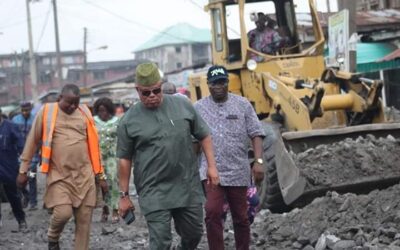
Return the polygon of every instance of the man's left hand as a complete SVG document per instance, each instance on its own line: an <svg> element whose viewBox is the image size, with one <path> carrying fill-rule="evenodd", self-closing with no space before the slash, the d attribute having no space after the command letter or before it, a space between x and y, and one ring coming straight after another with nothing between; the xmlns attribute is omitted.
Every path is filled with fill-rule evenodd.
<svg viewBox="0 0 400 250"><path fill-rule="evenodd" d="M26 173L19 173L16 180L17 187L21 188L25 188L28 182L28 177Z"/></svg>
<svg viewBox="0 0 400 250"><path fill-rule="evenodd" d="M107 193L109 191L108 184L106 180L99 180L98 182L102 191L103 194Z"/></svg>
<svg viewBox="0 0 400 250"><path fill-rule="evenodd" d="M252 170L254 180L256 184L260 184L264 178L264 168L263 164L257 163L259 162L254 162L254 164Z"/></svg>

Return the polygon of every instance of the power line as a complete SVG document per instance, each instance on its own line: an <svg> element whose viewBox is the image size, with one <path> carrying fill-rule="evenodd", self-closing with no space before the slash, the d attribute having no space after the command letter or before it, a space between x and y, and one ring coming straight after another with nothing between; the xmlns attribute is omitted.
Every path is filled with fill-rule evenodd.
<svg viewBox="0 0 400 250"><path fill-rule="evenodd" d="M96 8L100 9L105 12L113 16L126 22L134 24L140 26L140 27L144 27L148 29L156 32L160 32L160 31L152 27L146 25L142 23L137 21L131 20L109 10L97 4L95 4L92 2L86 0L82 1L89 5Z"/></svg>
<svg viewBox="0 0 400 250"><path fill-rule="evenodd" d="M197 7L203 11L205 10L201 7L202 6L193 0L188 0L189 2L193 4L193 5ZM237 31L234 29L230 27L226 24L227 28L234 33L239 36L241 36L241 34Z"/></svg>
<svg viewBox="0 0 400 250"><path fill-rule="evenodd" d="M11 28L9 27L17 26L22 24L26 24L27 20L27 18L23 19L25 20L17 21L13 23L7 24L9 25L0 26L0 29ZM35 16L30 19L32 20L37 19L42 17L42 15L37 15L39 16Z"/></svg>
<svg viewBox="0 0 400 250"><path fill-rule="evenodd" d="M95 4L92 2L85 0L83 2L96 8L100 9L105 12L113 16L129 23L130 23L141 26L142 28L145 27L145 28L154 32L164 34L177 39L195 44L200 43L198 42L180 37L175 36L165 31L161 31L159 30L144 24L137 21L134 21L126 18L107 9L99 5Z"/></svg>
<svg viewBox="0 0 400 250"><path fill-rule="evenodd" d="M187 0L190 2L194 5L198 7L200 9L204 11L203 7L198 3L193 0Z"/></svg>
<svg viewBox="0 0 400 250"><path fill-rule="evenodd" d="M76 20L83 21L90 24L96 21L88 19L81 15L75 14L75 13L65 9L63 9L63 4L57 6L59 7L61 6L58 11L61 13L62 19L64 23L65 21L68 25L69 23L69 28L75 28L75 29L80 31L82 27L78 27L72 23ZM141 37L139 32L126 32L125 31L124 36L128 36L132 38L137 39ZM104 29L98 29L91 27L90 28L91 31L94 31L103 36L104 36ZM128 29L126 30L132 31L132 29ZM120 28L124 28L124 25L123 27ZM131 27L133 26L128 26Z"/></svg>
<svg viewBox="0 0 400 250"><path fill-rule="evenodd" d="M50 13L51 9L51 2L50 2L48 10L46 14L46 15L43 27L42 28L40 36L37 44L35 52L36 51L38 51L42 39L47 26Z"/></svg>

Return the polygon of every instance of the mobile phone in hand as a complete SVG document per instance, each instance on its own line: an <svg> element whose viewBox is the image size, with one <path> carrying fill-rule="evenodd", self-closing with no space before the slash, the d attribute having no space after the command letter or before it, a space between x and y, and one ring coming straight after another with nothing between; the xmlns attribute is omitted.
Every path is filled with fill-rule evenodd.
<svg viewBox="0 0 400 250"><path fill-rule="evenodd" d="M135 222L135 215L133 210L131 209L129 209L123 218L126 224L128 225L132 223L134 220Z"/></svg>

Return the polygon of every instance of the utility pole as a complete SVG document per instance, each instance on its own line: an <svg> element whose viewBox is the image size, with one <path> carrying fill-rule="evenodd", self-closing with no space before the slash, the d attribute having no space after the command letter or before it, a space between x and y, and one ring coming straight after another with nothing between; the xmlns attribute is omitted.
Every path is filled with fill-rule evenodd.
<svg viewBox="0 0 400 250"><path fill-rule="evenodd" d="M60 46L59 37L58 24L57 5L56 0L52 0L53 8L53 12L55 29L55 33L56 49L57 68L57 82L59 87L61 88L62 86L62 66L61 61Z"/></svg>
<svg viewBox="0 0 400 250"><path fill-rule="evenodd" d="M84 27L83 48L84 57L83 68L83 85L86 89L87 85L87 29L88 28Z"/></svg>
<svg viewBox="0 0 400 250"><path fill-rule="evenodd" d="M349 40L352 36L354 38L353 34L357 35L356 14L356 1L342 0L338 0L338 7L339 11L346 9L349 11ZM352 72L356 72L357 65L356 58L356 50L350 50L349 53L349 71Z"/></svg>
<svg viewBox="0 0 400 250"><path fill-rule="evenodd" d="M26 92L25 85L26 87L25 78L25 65L28 52L23 50L21 50L21 68L20 66L21 72L21 78L23 93L23 98L25 101L26 97Z"/></svg>
<svg viewBox="0 0 400 250"><path fill-rule="evenodd" d="M29 50L30 68L30 73L32 89L31 90L33 102L37 102L37 73L36 60L34 55L33 46L32 30L31 19L30 8L29 4L30 0L26 0L27 21L28 29Z"/></svg>
<svg viewBox="0 0 400 250"><path fill-rule="evenodd" d="M20 71L19 59L18 54L15 50L14 54L15 68L15 72L16 78L18 82L19 89L20 95L20 99L21 101L25 100L24 91L23 87L24 88ZM21 59L21 63L22 65L22 61ZM22 55L21 56L22 58Z"/></svg>
<svg viewBox="0 0 400 250"><path fill-rule="evenodd" d="M330 0L326 0L327 9L327 13L331 13L330 2Z"/></svg>

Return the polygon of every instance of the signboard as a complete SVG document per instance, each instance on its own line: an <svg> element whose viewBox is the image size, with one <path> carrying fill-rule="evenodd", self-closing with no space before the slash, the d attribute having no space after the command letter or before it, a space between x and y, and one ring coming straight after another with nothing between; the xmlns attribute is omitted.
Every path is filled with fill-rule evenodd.
<svg viewBox="0 0 400 250"><path fill-rule="evenodd" d="M166 75L167 81L172 83L175 84L176 87L187 87L188 85L188 79L189 75L194 71L192 69L188 69L177 73L171 74Z"/></svg>
<svg viewBox="0 0 400 250"><path fill-rule="evenodd" d="M349 71L349 49L348 45L349 35L349 10L345 9L329 17L329 24L328 28L329 32L328 48L329 46L328 66L335 66L339 67L343 70ZM341 61L340 58L344 59L344 61Z"/></svg>

